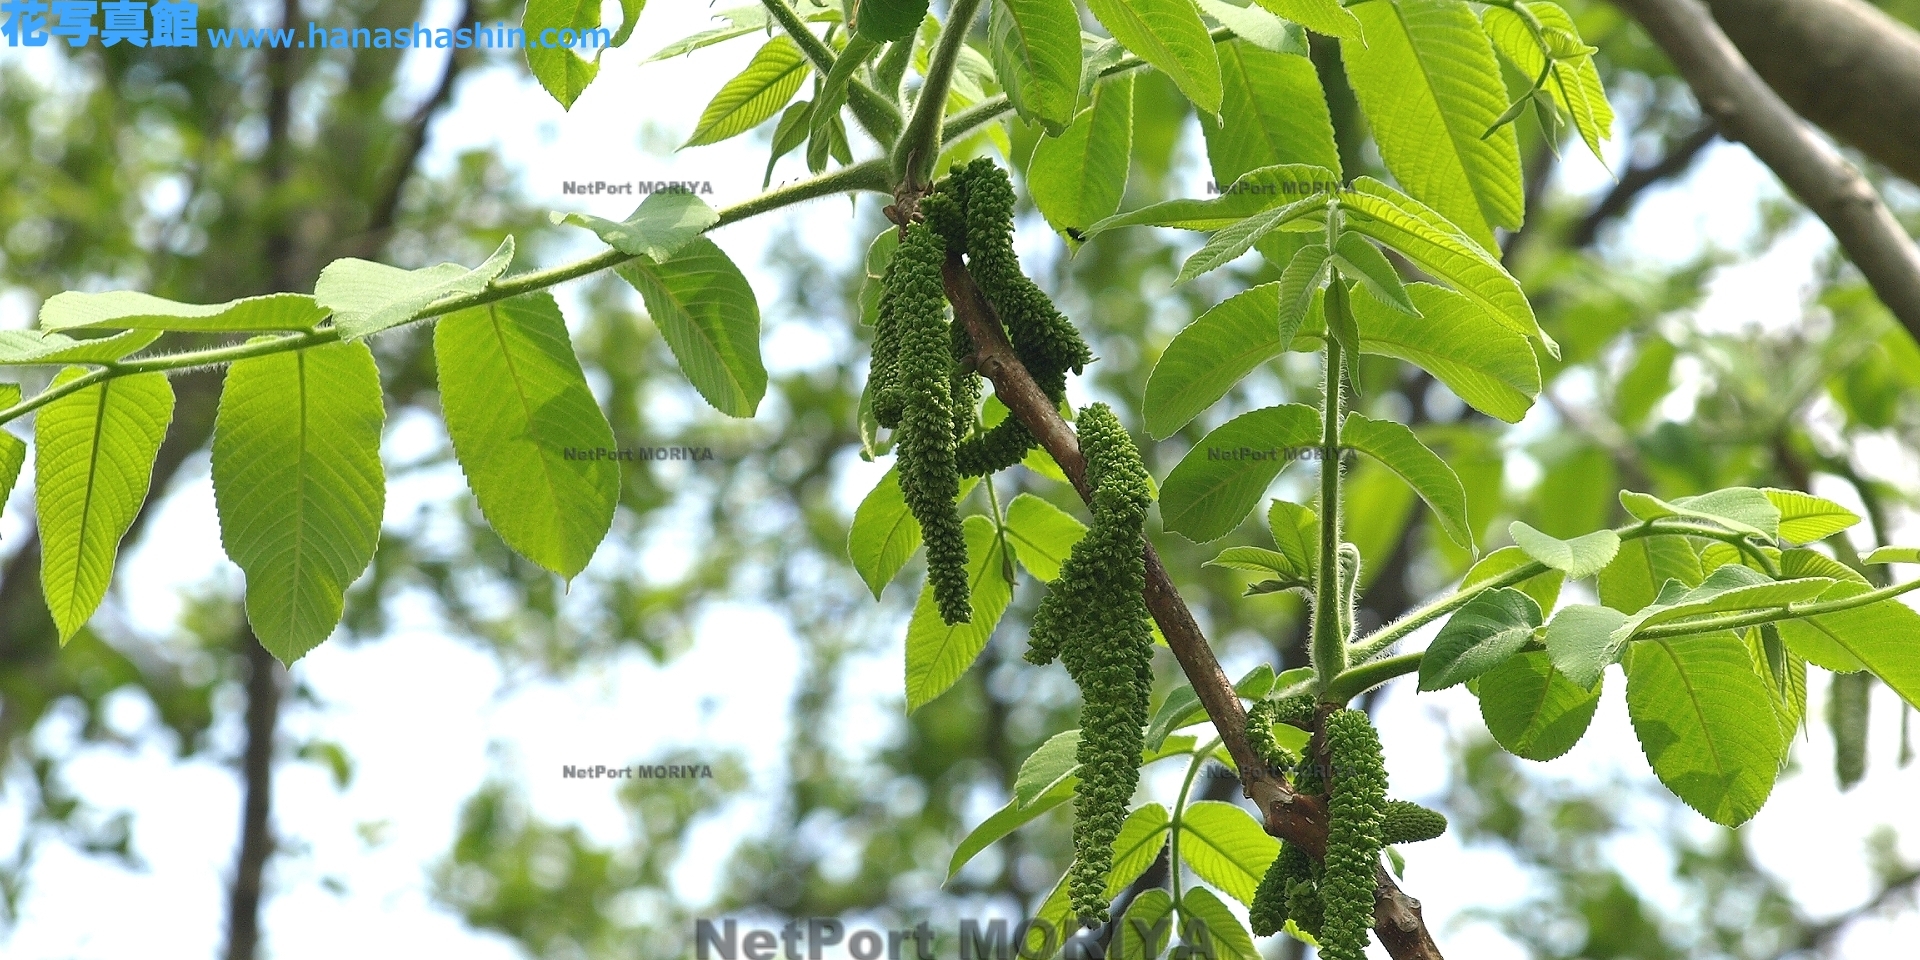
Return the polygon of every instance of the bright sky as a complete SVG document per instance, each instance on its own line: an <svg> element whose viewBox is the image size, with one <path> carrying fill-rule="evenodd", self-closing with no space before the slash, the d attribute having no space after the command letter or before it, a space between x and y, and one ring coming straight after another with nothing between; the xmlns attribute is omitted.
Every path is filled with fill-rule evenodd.
<svg viewBox="0 0 1920 960"><path fill-rule="evenodd" d="M693 650L663 669L632 656L566 681L507 687L491 656L439 635L421 617L378 643L322 646L294 668L323 706L289 711L288 735L339 741L358 764L353 785L340 792L317 765L284 763L276 776L276 824L293 853L275 860L265 922L267 947L278 960L329 960L342 955L516 958L504 939L471 931L425 895L425 867L448 850L459 805L494 771L526 788L539 817L576 823L608 844L625 839L625 821L606 782L561 780L561 763L621 763L656 756L676 745L743 751L761 792L776 786L796 647L776 611L726 608L707 617ZM206 759L173 763L170 744L146 734L135 751L89 749L66 771L73 786L97 806L137 812L134 846L148 869L131 873L54 845L43 848L8 956L20 960L187 959L215 955L224 931L224 887L236 838L239 789L232 770ZM493 145L510 161L535 203L622 218L635 199L565 197L562 180L699 180L712 182L716 207L756 194L764 158L736 144L672 154L645 148L682 141L710 91L751 56L752 41L730 43L689 60L637 66L644 54L705 26L705 4L653 2L629 47L608 54L598 79L566 117L541 89L507 70L486 71L463 82L451 113L434 127L429 163L444 164L462 147ZM1859 853L1868 831L1907 810L1920 789L1920 766L1894 772L1883 762L1834 808L1827 740L1812 736L1752 827L1761 857L1813 911L1842 911L1869 892ZM1743 150L1712 148L1692 175L1643 202L1623 234L1641 257L1681 259L1708 242L1733 245L1752 231L1755 191L1777 189ZM140 627L160 634L174 620L180 590L239 572L221 557L204 461L157 518L143 546L124 557L119 577ZM1452 955L1500 960L1522 954L1485 928L1459 925L1462 910L1527 894L1526 881L1503 857L1444 839L1412 850L1406 880ZM1386 698L1382 719L1397 795L1422 797L1444 786L1441 746L1479 726L1475 701L1461 690L1415 698L1403 683ZM1775 254L1718 276L1699 321L1719 328L1790 321L1811 277L1810 262L1829 242L1817 225L1800 229ZM1651 776L1628 727L1616 673L1591 734L1543 773L1576 781L1617 772L1646 781ZM899 641L882 656L855 664L841 729L873 746L898 729L870 719L899 716ZM755 800L701 829L677 879L685 896L710 894L725 849L756 821ZM1890 956L1920 935L1920 919L1862 924L1847 945L1850 956ZM716 236L750 275L775 230L752 222ZM1663 850L1650 833L1622 846L1626 862L1656 888L1666 875ZM810 218L806 237L844 237L845 201L834 199L781 215ZM766 354L776 365L818 362L818 343L791 324ZM444 493L457 477L438 477L392 491L389 521ZM1608 174L1577 150L1561 172L1565 190L1604 190ZM129 735L150 727L151 707L130 693L114 699L108 720ZM1875 706L1872 756L1891 757L1898 710L1886 690ZM855 460L843 482L848 512L879 471ZM230 702L214 755L235 754L241 733ZM38 731L51 746L73 740L78 718L65 715ZM0 803L0 844L19 826L20 802ZM728 639L755 636L756 657L735 657ZM19 530L24 489L0 529L9 538ZM669 532L649 550L670 559L678 550ZM28 785L17 769L8 773L9 798ZM426 22L448 19L453 4L439 0ZM1541 407L1522 429L1552 429ZM1907 858L1920 860L1919 838L1908 837ZM423 85L436 63L414 63Z"/></svg>

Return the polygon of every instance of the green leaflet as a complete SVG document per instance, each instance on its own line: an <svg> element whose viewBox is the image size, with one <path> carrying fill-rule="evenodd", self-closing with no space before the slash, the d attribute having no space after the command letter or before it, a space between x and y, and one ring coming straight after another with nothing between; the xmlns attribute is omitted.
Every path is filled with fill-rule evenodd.
<svg viewBox="0 0 1920 960"><path fill-rule="evenodd" d="M1057 136L1072 120L1077 110L1082 70L1080 22L1073 0L992 0L989 16L988 44L992 65L1012 105L1021 117L1037 121Z"/></svg>
<svg viewBox="0 0 1920 960"><path fill-rule="evenodd" d="M1798 491L1769 488L1763 488L1761 492L1780 512L1779 533L1781 538L1796 544L1816 542L1855 525L1860 521L1860 517L1841 505L1828 500Z"/></svg>
<svg viewBox="0 0 1920 960"><path fill-rule="evenodd" d="M118 547L148 493L153 463L173 413L174 395L167 377L160 373L144 373L107 380L52 401L40 409L35 422L36 501L42 549L42 580L44 595L63 645L84 625L101 602L110 582ZM80 368L67 368L53 378L54 387L86 375Z"/></svg>
<svg viewBox="0 0 1920 960"><path fill-rule="evenodd" d="M1261 956L1245 926L1225 904L1207 888L1195 886L1186 890L1179 905L1183 918L1181 937L1187 943L1208 942L1217 960L1261 960Z"/></svg>
<svg viewBox="0 0 1920 960"><path fill-rule="evenodd" d="M1602 693L1598 682L1584 689L1556 671L1545 653L1529 652L1515 655L1478 678L1477 689L1482 716L1491 735L1509 752L1527 759L1544 762L1562 756L1578 742L1590 724Z"/></svg>
<svg viewBox="0 0 1920 960"><path fill-rule="evenodd" d="M1270 505L1268 513L1269 530L1280 553L1287 557L1293 567L1310 577L1318 564L1318 517L1313 509L1287 501L1276 499Z"/></svg>
<svg viewBox="0 0 1920 960"><path fill-rule="evenodd" d="M1399 276L1397 270L1379 249L1359 234L1350 232L1339 235L1332 253L1334 265L1343 272L1346 279L1358 281L1358 289L1366 292L1382 303L1410 317L1419 318L1421 313L1408 296L1405 285Z"/></svg>
<svg viewBox="0 0 1920 960"><path fill-rule="evenodd" d="M1167 889L1157 887L1142 892L1132 901L1114 938L1120 960L1152 960L1163 956L1172 936L1174 903Z"/></svg>
<svg viewBox="0 0 1920 960"><path fill-rule="evenodd" d="M538 565L570 580L584 568L611 526L620 487L619 463L599 457L615 447L615 438L586 381L557 303L542 291L462 311L441 319L435 329L434 348L442 407L455 452L484 516L510 547Z"/></svg>
<svg viewBox="0 0 1920 960"><path fill-rule="evenodd" d="M184 304L134 291L114 291L102 293L63 292L47 300L39 311L39 325L43 330L92 329L245 332L284 331L312 331L328 314L310 296L286 293L240 299L217 305Z"/></svg>
<svg viewBox="0 0 1920 960"><path fill-rule="evenodd" d="M1076 755L1080 732L1076 729L1057 734L1046 742L1024 761L1017 775L1014 794L1003 807L973 829L956 848L950 859L948 877L949 881L979 852L1072 797L1078 766Z"/></svg>
<svg viewBox="0 0 1920 960"><path fill-rule="evenodd" d="M617 48L623 46L633 33L645 6L646 0L619 0L623 18L610 43L611 47Z"/></svg>
<svg viewBox="0 0 1920 960"><path fill-rule="evenodd" d="M549 48L537 43L526 43L525 54L529 68L541 85L565 109L569 109L598 73L598 55L590 62L566 48ZM598 28L601 23L599 0L528 0L521 25L527 37L537 40L543 31L567 29L582 31ZM621 35L629 33L638 13L638 4L629 9L622 4L626 14Z"/></svg>
<svg viewBox="0 0 1920 960"><path fill-rule="evenodd" d="M1342 431L1343 445L1367 454L1393 470L1434 510L1443 530L1461 547L1473 549L1474 539L1467 517L1465 493L1453 470L1419 440L1409 428L1396 422L1373 420L1357 413L1349 413Z"/></svg>
<svg viewBox="0 0 1920 960"><path fill-rule="evenodd" d="M1428 206L1371 178L1359 177L1351 190L1338 195L1346 228L1369 237L1401 253L1421 269L1476 303L1498 322L1517 333L1540 340L1552 356L1559 357L1558 347L1542 330L1519 284L1491 255Z"/></svg>
<svg viewBox="0 0 1920 960"><path fill-rule="evenodd" d="M1591 55L1582 55L1566 59L1556 59L1544 89L1556 106L1571 117L1575 128L1596 159L1605 163L1600 143L1609 138L1614 115ZM1483 10L1482 18L1495 48L1530 81L1539 76L1546 64L1539 42L1519 14L1506 8L1489 6ZM1547 2L1521 2L1522 6L1546 28L1562 30L1577 38L1575 26L1565 10L1556 4Z"/></svg>
<svg viewBox="0 0 1920 960"><path fill-rule="evenodd" d="M1219 123L1201 118L1211 170L1215 182L1227 185L1253 169L1288 163L1307 164L1327 169L1337 178L1341 166L1325 96L1312 62L1304 56L1275 53L1238 39L1217 46L1224 90Z"/></svg>
<svg viewBox="0 0 1920 960"><path fill-rule="evenodd" d="M1279 851L1279 842L1268 834L1245 810L1233 804L1216 801L1197 801L1189 804L1182 813L1180 858L1202 878L1244 905L1251 903L1255 888Z"/></svg>
<svg viewBox="0 0 1920 960"><path fill-rule="evenodd" d="M1774 708L1767 684L1756 671L1749 648L1729 631L1636 644L1628 669L1627 706L1634 730L1657 776L1675 795L1712 821L1732 828L1751 818L1768 797L1787 744L1775 724L1754 722L1756 717L1772 716Z"/></svg>
<svg viewBox="0 0 1920 960"><path fill-rule="evenodd" d="M1495 250L1493 227L1519 228L1524 215L1524 194L1516 135L1509 124L1486 135L1508 106L1503 78L1482 25L1464 0L1382 0L1353 7L1366 32L1366 46L1346 45L1342 51L1348 76L1390 173L1414 196L1441 213L1487 251Z"/></svg>
<svg viewBox="0 0 1920 960"><path fill-rule="evenodd" d="M1733 531L1773 539L1780 535L1781 510L1763 491L1748 487L1733 487L1667 502L1651 495L1632 491L1621 491L1619 498L1624 509L1638 520L1647 521L1669 517L1706 521Z"/></svg>
<svg viewBox="0 0 1920 960"><path fill-rule="evenodd" d="M384 414L378 369L366 344L345 342L237 361L228 372L215 424L212 452L214 490L224 548L246 574L248 619L261 644L284 663L291 664L328 638L342 615L344 591L370 563L378 540L385 495L385 480L379 453Z"/></svg>
<svg viewBox="0 0 1920 960"><path fill-rule="evenodd" d="M1548 625L1545 638L1547 654L1554 668L1581 689L1590 689L1597 685L1606 667L1619 659L1627 637L1619 630L1628 623L1628 615L1611 607L1575 604L1558 611Z"/></svg>
<svg viewBox="0 0 1920 960"><path fill-rule="evenodd" d="M1256 0L1258 5L1288 20L1321 34L1364 44L1365 32L1362 22L1336 0Z"/></svg>
<svg viewBox="0 0 1920 960"><path fill-rule="evenodd" d="M905 39L913 36L927 14L929 6L928 0L858 0L853 9L854 27L859 35L881 43Z"/></svg>
<svg viewBox="0 0 1920 960"><path fill-rule="evenodd" d="M1129 169L1133 120L1133 79L1130 73L1097 83L1091 105L1071 122L1059 136L1043 138L1036 143L1028 169L1028 187L1036 205L1056 231L1071 238L1095 222L1113 214L1122 199Z"/></svg>
<svg viewBox="0 0 1920 960"><path fill-rule="evenodd" d="M848 551L852 563L877 600L885 587L899 572L922 543L922 530L904 501L896 468L890 468L863 500L856 510L849 534ZM957 498L964 499L978 481L978 477L962 477ZM1027 559L1023 550L1020 558L1024 563Z"/></svg>
<svg viewBox="0 0 1920 960"><path fill-rule="evenodd" d="M568 224L592 230L603 242L623 253L647 257L656 262L665 262L691 241L716 223L719 214L695 194L663 191L649 194L625 220L617 222L581 213L551 213L550 220L555 224Z"/></svg>
<svg viewBox="0 0 1920 960"><path fill-rule="evenodd" d="M1341 189L1340 177L1331 170L1307 164L1283 164L1249 171L1224 188L1221 196L1211 200L1177 199L1154 204L1100 221L1086 230L1089 238L1107 230L1128 226L1158 226L1201 231L1221 230L1276 206L1283 206L1315 194L1323 195Z"/></svg>
<svg viewBox="0 0 1920 960"><path fill-rule="evenodd" d="M1482 592L1453 614L1437 634L1423 656L1420 667L1419 686L1420 691L1439 690L1474 679L1508 659L1533 638L1534 630L1542 624L1541 607L1527 594L1509 587Z"/></svg>
<svg viewBox="0 0 1920 960"><path fill-rule="evenodd" d="M434 304L449 298L479 294L504 272L514 256L515 242L509 235L484 263L473 270L450 262L417 270L407 270L369 261L351 258L336 260L323 269L315 287L315 299L323 307L334 312L334 325L346 340L359 339L413 320Z"/></svg>
<svg viewBox="0 0 1920 960"><path fill-rule="evenodd" d="M1172 470L1161 487L1161 514L1165 527L1199 543L1220 538L1236 528L1266 492L1270 483L1300 450L1319 444L1321 429L1319 412L1310 406L1292 404L1263 408L1243 414L1207 434Z"/></svg>
<svg viewBox="0 0 1920 960"><path fill-rule="evenodd" d="M713 12L712 18L725 21L725 25L712 28L683 38L667 45L641 62L648 63L686 54L701 48L753 33L766 31L772 23L769 11L762 4L749 4ZM824 19L829 11L823 10L812 15L796 10L804 21ZM832 14L836 19L839 13L836 9Z"/></svg>
<svg viewBox="0 0 1920 960"><path fill-rule="evenodd" d="M1178 285L1230 263L1252 249L1255 243L1271 232L1293 222L1307 220L1317 215L1325 215L1326 201L1318 195L1310 195L1286 205L1267 209L1225 227L1213 234L1203 246L1186 260L1174 283Z"/></svg>
<svg viewBox="0 0 1920 960"><path fill-rule="evenodd" d="M1889 546L1877 548L1864 558L1864 562L1868 564L1920 563L1920 548L1910 547Z"/></svg>
<svg viewBox="0 0 1920 960"><path fill-rule="evenodd" d="M1620 538L1611 530L1602 530L1569 540L1561 540L1543 533L1521 521L1514 521L1508 529L1517 546L1532 558L1565 574L1568 579L1583 579L1597 574L1612 562L1620 548Z"/></svg>
<svg viewBox="0 0 1920 960"><path fill-rule="evenodd" d="M1116 40L1168 76L1204 114L1219 113L1222 97L1220 69L1211 37L1191 0L1089 0L1087 7Z"/></svg>
<svg viewBox="0 0 1920 960"><path fill-rule="evenodd" d="M700 236L688 242L674 257L660 264L636 259L615 267L616 272L637 290L684 374L711 406L728 416L752 417L766 390L767 377L759 351L759 309L749 282L730 258L712 241Z"/></svg>
<svg viewBox="0 0 1920 960"><path fill-rule="evenodd" d="M1920 705L1920 614L1895 598L1858 608L1778 623L1780 632L1788 647L1816 665L1839 673L1867 668L1910 704ZM1818 599L1825 601L1841 599L1869 591L1869 586L1851 581L1840 581L1827 588Z"/></svg>
<svg viewBox="0 0 1920 960"><path fill-rule="evenodd" d="M1246 290L1210 308L1175 337L1153 367L1146 386L1144 407L1147 431L1156 439L1166 439L1224 396L1243 377L1284 350L1273 320L1278 307L1279 285L1269 283Z"/></svg>
<svg viewBox="0 0 1920 960"><path fill-rule="evenodd" d="M1490 552L1473 565L1464 576L1461 586L1462 590L1493 580L1533 561L1519 547L1509 546ZM1515 584L1514 588L1532 597L1543 611L1552 610L1556 605L1565 577L1560 571L1551 570Z"/></svg>
<svg viewBox="0 0 1920 960"><path fill-rule="evenodd" d="M1363 352L1396 357L1427 370L1473 408L1506 422L1517 423L1526 415L1540 389L1539 361L1525 337L1511 330L1465 296L1432 284L1410 283L1405 288L1420 317L1388 307L1362 286L1349 301L1360 329Z"/></svg>
<svg viewBox="0 0 1920 960"><path fill-rule="evenodd" d="M1077 928L1068 925L1074 922L1073 911L1069 896L1070 880L1073 874L1073 865L1069 864L1065 874L1034 912L1033 917L1016 949L1020 954L1033 960L1052 960L1064 946L1064 933Z"/></svg>
<svg viewBox="0 0 1920 960"><path fill-rule="evenodd" d="M1613 562L1601 571L1597 582L1599 597L1604 605L1629 615L1654 602L1663 584L1670 580L1676 580L1689 587L1700 584L1703 574L1698 555L1685 538L1674 536L1639 537L1623 543Z"/></svg>
<svg viewBox="0 0 1920 960"><path fill-rule="evenodd" d="M1011 586L1006 576L1008 557L991 519L977 515L967 517L964 527L967 544L972 620L951 627L943 622L930 585L922 589L909 625L906 644L906 691L908 712L918 709L951 687L980 654L1011 599Z"/></svg>
<svg viewBox="0 0 1920 960"><path fill-rule="evenodd" d="M156 330L132 330L102 338L79 340L57 333L48 333L37 330L0 330L0 365L37 365L102 364L119 360L146 347L160 337L161 332Z"/></svg>
<svg viewBox="0 0 1920 960"><path fill-rule="evenodd" d="M27 452L27 444L10 432L0 429L0 513L2 513L19 477ZM0 410L21 402L21 390L19 384L0 384Z"/></svg>
<svg viewBox="0 0 1920 960"><path fill-rule="evenodd" d="M1048 583L1059 579L1061 567L1073 547L1086 533L1086 526L1077 519L1049 502L1029 493L1022 493L1011 502L1005 515L1006 531L1019 564L1038 580Z"/></svg>
<svg viewBox="0 0 1920 960"><path fill-rule="evenodd" d="M811 67L809 62L792 40L783 35L776 35L757 52L742 72L727 82L706 106L692 134L682 148L716 143L748 131L779 113L797 91Z"/></svg>
<svg viewBox="0 0 1920 960"><path fill-rule="evenodd" d="M1290 24L1258 6L1238 6L1226 0L1197 0L1197 4L1204 14L1232 31L1234 37L1266 51L1304 56L1308 54L1308 40L1305 31L1297 24ZM1225 76L1227 71L1223 61L1223 81L1230 83ZM1222 45L1216 44L1216 55L1221 55Z"/></svg>

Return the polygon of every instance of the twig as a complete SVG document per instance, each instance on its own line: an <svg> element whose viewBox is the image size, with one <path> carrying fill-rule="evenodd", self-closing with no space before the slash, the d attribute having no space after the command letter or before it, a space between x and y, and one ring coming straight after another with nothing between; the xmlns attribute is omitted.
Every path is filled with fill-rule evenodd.
<svg viewBox="0 0 1920 960"><path fill-rule="evenodd" d="M1864 176L1822 138L1757 75L1698 0L1615 0L1637 19L1688 81L1704 111L1714 119L1729 138L1743 143L1780 178L1788 189L1826 223L1845 252L1865 276L1875 293L1911 333L1920 338L1920 251L1878 197Z"/></svg>
<svg viewBox="0 0 1920 960"><path fill-rule="evenodd" d="M1149 542L1145 549L1147 605L1241 775L1244 790L1262 811L1268 833L1300 846L1316 858L1325 856L1328 811L1318 798L1297 793L1285 781L1273 775L1247 737L1245 709L1153 547ZM976 348L976 369L993 383L996 396L1031 433L1065 473L1083 499L1091 499L1077 437L1013 351L1000 320L957 254L950 254L942 270L946 295ZM1424 924L1419 902L1401 891L1384 868L1379 869L1376 893L1375 932L1394 960L1440 960L1441 955Z"/></svg>

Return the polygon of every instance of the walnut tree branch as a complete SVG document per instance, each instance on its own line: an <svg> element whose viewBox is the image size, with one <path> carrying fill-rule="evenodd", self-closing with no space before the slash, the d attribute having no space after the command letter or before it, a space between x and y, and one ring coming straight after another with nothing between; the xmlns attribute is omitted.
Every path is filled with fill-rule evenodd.
<svg viewBox="0 0 1920 960"><path fill-rule="evenodd" d="M1240 772L1245 792L1262 809L1268 833L1301 846L1316 858L1324 856L1327 833L1327 809L1318 798L1298 793L1273 773L1247 737L1245 709L1150 541L1145 547L1146 604ZM1017 357L994 310L957 254L950 253L942 271L946 295L976 348L975 368L994 384L995 395L1031 433L1066 474L1083 500L1092 499L1085 478L1086 464L1074 432ZM1441 954L1425 927L1419 902L1401 891L1384 868L1378 870L1374 932L1395 960L1441 960Z"/></svg>
<svg viewBox="0 0 1920 960"><path fill-rule="evenodd" d="M1692 88L1701 105L1728 138L1743 143L1780 178L1786 187L1827 224L1844 251L1861 271L1881 300L1911 333L1920 338L1920 249L1904 232L1862 174L1777 95L1752 68L1698 0L1615 0L1616 4L1632 15L1667 54Z"/></svg>

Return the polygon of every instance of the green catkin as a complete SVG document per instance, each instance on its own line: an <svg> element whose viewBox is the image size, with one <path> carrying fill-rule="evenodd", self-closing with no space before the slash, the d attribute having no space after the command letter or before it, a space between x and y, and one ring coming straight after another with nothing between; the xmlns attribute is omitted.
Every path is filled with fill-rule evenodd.
<svg viewBox="0 0 1920 960"><path fill-rule="evenodd" d="M1081 739L1076 756L1083 768L1076 788L1075 859L1069 884L1070 902L1082 919L1104 923L1108 917L1105 889L1115 840L1136 787L1151 684L1152 643L1144 597L1144 518L1152 497L1144 462L1125 430L1107 406L1095 403L1082 410L1076 424L1086 461L1093 520L1090 530L1075 544L1035 615L1026 659L1040 665L1059 657L1082 692Z"/></svg>
<svg viewBox="0 0 1920 960"><path fill-rule="evenodd" d="M929 582L944 623L957 624L971 620L966 544L956 505L959 479L954 456L954 413L950 377L952 345L938 271L945 256L944 243L924 225L911 225L889 265L894 297L893 323L898 327L893 391L901 407L896 436L900 485L907 505L919 523L926 549Z"/></svg>
<svg viewBox="0 0 1920 960"><path fill-rule="evenodd" d="M1327 849L1319 889L1324 909L1319 955L1327 960L1364 960L1374 911L1376 870L1383 842L1386 772L1377 734L1366 713L1344 708L1329 715L1324 727L1331 777Z"/></svg>
<svg viewBox="0 0 1920 960"><path fill-rule="evenodd" d="M1253 933L1259 936L1270 936L1283 929L1290 915L1289 893L1297 885L1312 886L1312 860L1299 846L1282 842L1278 853L1257 888L1250 907L1249 918Z"/></svg>
<svg viewBox="0 0 1920 960"><path fill-rule="evenodd" d="M1322 872L1317 865L1309 864L1309 875L1307 879L1290 881L1287 888L1287 905L1288 917L1298 928L1317 939L1321 937L1324 929L1324 907L1319 888Z"/></svg>
<svg viewBox="0 0 1920 960"><path fill-rule="evenodd" d="M1388 800L1385 806L1381 829L1383 844L1390 845L1418 842L1437 838L1447 830L1448 820L1444 814L1413 802L1400 800Z"/></svg>
<svg viewBox="0 0 1920 960"><path fill-rule="evenodd" d="M957 182L965 214L968 269L1002 319L1017 354L1045 392L1058 402L1068 371L1078 374L1092 358L1089 348L1069 320L1056 309L1045 293L1022 272L1012 243L1014 195L1009 176L988 158L981 158L956 171L952 179Z"/></svg>
<svg viewBox="0 0 1920 960"><path fill-rule="evenodd" d="M878 304L875 333L871 354L868 388L873 399L873 410L876 422L885 429L898 429L902 408L898 389L898 365L899 325L897 318L897 257L890 259L883 272L881 293Z"/></svg>

